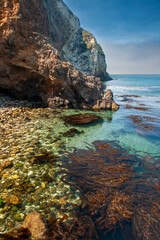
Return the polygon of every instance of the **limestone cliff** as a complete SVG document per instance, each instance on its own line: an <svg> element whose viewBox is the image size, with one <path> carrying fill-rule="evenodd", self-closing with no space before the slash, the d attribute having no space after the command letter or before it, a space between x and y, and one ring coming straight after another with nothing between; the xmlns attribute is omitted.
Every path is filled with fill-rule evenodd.
<svg viewBox="0 0 160 240"><path fill-rule="evenodd" d="M61 55L65 54L64 49L69 42L70 36L75 34L77 31L81 31L79 21L64 4L62 0L1 0L0 3L0 90L5 91L19 98L29 98L27 99L42 101L46 106L57 107L90 108L94 108L92 107L107 109L107 104L108 98L104 98L103 93L103 89L100 78L93 77L88 77L79 71L70 63L65 62L61 60ZM110 110L112 107L113 99L111 99Z"/></svg>

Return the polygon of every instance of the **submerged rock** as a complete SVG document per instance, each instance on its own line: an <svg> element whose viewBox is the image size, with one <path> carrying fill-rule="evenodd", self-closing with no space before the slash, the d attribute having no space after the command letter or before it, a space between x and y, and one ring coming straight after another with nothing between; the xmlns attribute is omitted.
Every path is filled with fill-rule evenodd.
<svg viewBox="0 0 160 240"><path fill-rule="evenodd" d="M84 44L88 46L85 53L80 54L82 57L82 64L76 64L74 56L70 61L71 63L62 61L60 54L68 61L72 47L71 46L75 38L71 39L74 33L77 37L77 32L80 28L79 21L66 6L62 0L47 1L41 0L36 1L34 0L19 0L15 1L5 0L0 5L0 24L1 28L0 35L0 90L21 99L28 99L32 101L42 102L44 106L48 106L52 108L83 108L92 109L95 105L97 109L107 109L108 105L104 103L103 88L101 80L98 76L104 78L106 73L105 68L105 58L101 48L97 43L93 36L87 35L78 39ZM84 68L87 62L87 58L89 62L87 72ZM87 76L81 73L79 70L86 74L95 76ZM71 57L78 54L75 50ZM94 39L94 46L89 45ZM98 105L97 100L103 103ZM91 61L94 56L95 61ZM95 66L95 73L93 70Z"/></svg>
<svg viewBox="0 0 160 240"><path fill-rule="evenodd" d="M10 203L14 205L19 205L20 203L20 199L15 195L11 196L11 198L9 200Z"/></svg>
<svg viewBox="0 0 160 240"><path fill-rule="evenodd" d="M70 129L62 135L65 137L72 137L76 134L80 134L84 132L82 131L78 131L77 129L73 128Z"/></svg>
<svg viewBox="0 0 160 240"><path fill-rule="evenodd" d="M103 122L103 119L101 117L91 114L75 114L77 115L73 115L64 117L64 120L66 124L78 125L87 124L94 123L99 121Z"/></svg>
<svg viewBox="0 0 160 240"><path fill-rule="evenodd" d="M33 212L29 214L25 219L23 223L22 227L29 230L31 234L31 239L35 239L39 240L46 239L46 229L45 225L41 219L41 215L40 214L36 212Z"/></svg>
<svg viewBox="0 0 160 240"><path fill-rule="evenodd" d="M30 159L31 163L34 164L41 164L49 162L55 162L57 160L56 156L54 156L47 152L43 152L45 153L41 153L36 155Z"/></svg>

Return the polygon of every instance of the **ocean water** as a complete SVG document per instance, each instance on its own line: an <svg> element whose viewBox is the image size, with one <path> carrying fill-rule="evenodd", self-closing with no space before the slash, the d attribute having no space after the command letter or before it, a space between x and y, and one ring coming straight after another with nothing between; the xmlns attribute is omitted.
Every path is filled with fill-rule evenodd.
<svg viewBox="0 0 160 240"><path fill-rule="evenodd" d="M126 145L128 148L132 148L132 151L138 151L144 154L150 154L153 156L160 156L160 75L114 75L113 78L117 80L107 83L107 88L110 88L114 93L114 98L117 103L121 105L119 112L115 113L115 117L118 117L122 125L123 119L125 124L123 125L125 129L123 129L126 133L126 141L127 141ZM146 128L144 132L139 128L127 118L130 115L143 116L147 118L146 123L153 125L153 131ZM130 105L135 107L135 109L131 108L126 110L126 105ZM124 140L123 142L122 138L123 133L120 140L121 144L125 145ZM124 96L129 95L131 96ZM139 108L142 107L142 109Z"/></svg>
<svg viewBox="0 0 160 240"><path fill-rule="evenodd" d="M106 140L115 141L123 147L132 153L137 153L143 155L150 155L157 158L160 154L160 75L112 75L114 80L107 82L103 82L107 89L111 89L114 94L114 99L120 106L119 110L115 112L107 111L99 112L98 115L102 116L104 120L103 124L93 126L85 127L87 128L80 127L77 129L85 131L82 135L75 137L69 141L68 145L71 146L73 145L78 148L84 148L86 144L84 143L91 143L96 140ZM141 119L142 125L145 124L144 126L137 125L134 121L135 116Z"/></svg>
<svg viewBox="0 0 160 240"><path fill-rule="evenodd" d="M85 168L83 177L79 176L75 166L71 159L75 157L72 154L74 149L79 152L79 156L84 156L84 162L92 155L91 149L95 149L94 141L97 141L116 146L118 150L130 155L134 163L134 168L136 176L134 180L139 179L147 182L150 175L152 184L158 184L160 177L159 170L153 171L155 165L158 170L160 155L160 75L113 75L113 81L108 81L103 83L106 89L112 89L114 96L114 101L120 105L119 110L115 112L111 111L99 111L99 112L79 110L57 110L38 108L21 108L18 101L14 107L14 101L10 100L10 107L4 107L5 100L1 100L2 106L0 107L1 117L0 125L1 129L0 136L0 146L1 150L0 163L0 232L8 231L15 227L19 227L25 216L32 212L39 212L46 221L52 214L58 219L63 219L68 224L72 223L74 215L78 210L76 206L81 205L90 192L85 187L85 181L83 186L83 180L86 180L86 185L95 178L85 179L88 173L94 172L95 166L93 162L89 170ZM65 125L63 117L81 113L89 113L97 115L103 118L103 122L82 126ZM103 229L99 234L101 240L123 240L120 230L109 232L105 238ZM122 190L122 203L124 189L119 187L113 188L111 194L113 198L120 195ZM71 172L74 177L69 178L70 184L62 180L67 171ZM155 193L152 186L150 190L145 190L147 194L147 199L149 194L154 195L156 200L159 193ZM65 134L73 127L80 132L72 135ZM131 181L135 194L139 191L135 183ZM75 184L81 187L81 190L74 188ZM135 164L136 158L138 156L141 160ZM111 148L113 152L108 153L113 157L115 151ZM160 202L158 202L154 209L160 206ZM44 162L35 162L41 158ZM83 172L77 161L77 167ZM160 208L156 216L160 215ZM94 217L95 222L99 216ZM102 168L106 165L103 161ZM91 192L97 192L93 188ZM145 168L143 165L143 159L145 163ZM147 175L142 176L145 171ZM101 157L101 151L97 150L98 151ZM101 168L98 162L97 167ZM158 190L160 185L156 185ZM97 239L94 235L92 239ZM123 165L127 159L124 159ZM4 163L7 165L3 168ZM72 170L72 163L74 167ZM130 163L132 167L132 161Z"/></svg>

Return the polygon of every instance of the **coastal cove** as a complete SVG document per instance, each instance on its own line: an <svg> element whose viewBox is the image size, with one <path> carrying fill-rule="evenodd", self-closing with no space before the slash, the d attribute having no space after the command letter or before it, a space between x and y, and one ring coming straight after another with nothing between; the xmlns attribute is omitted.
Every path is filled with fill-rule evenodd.
<svg viewBox="0 0 160 240"><path fill-rule="evenodd" d="M120 106L119 111L93 111L70 109L57 109L43 108L25 100L21 101L2 95L0 97L0 147L1 151L0 162L0 233L11 231L15 228L19 228L27 215L33 212L39 212L49 230L48 239L60 239L60 232L64 235L64 239L99 239L104 240L137 239L158 239L160 235L160 224L158 220L160 215L160 185L159 180L160 150L160 75L112 75L114 80L102 83L114 92L114 99ZM65 121L66 116L88 113L98 116L102 119L88 125L73 125ZM58 227L59 231L50 226L54 223ZM68 225L73 227L68 231ZM57 237L53 238L54 234L56 231Z"/></svg>

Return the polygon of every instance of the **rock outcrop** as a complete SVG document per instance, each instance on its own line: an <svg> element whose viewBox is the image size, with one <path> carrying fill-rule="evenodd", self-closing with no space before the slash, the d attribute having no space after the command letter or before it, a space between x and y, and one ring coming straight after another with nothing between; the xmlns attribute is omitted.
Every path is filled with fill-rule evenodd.
<svg viewBox="0 0 160 240"><path fill-rule="evenodd" d="M49 22L50 34L55 47L56 47L63 58L63 60L69 62L77 69L88 76L97 76L101 78L101 80L107 80L112 79L106 71L107 64L106 66L105 56L101 47L96 40L92 34L84 30L80 26L80 21L70 10L64 3L62 0L43 0L45 8L47 12Z"/></svg>
<svg viewBox="0 0 160 240"><path fill-rule="evenodd" d="M101 47L97 42L94 36L90 33L81 28L73 34L68 41L64 46L62 50L62 56L64 60L69 62L71 63L79 70L84 74L88 76L91 76L89 75L100 77L102 81L110 80L111 78L107 72L106 71L106 67L107 67L104 53Z"/></svg>
<svg viewBox="0 0 160 240"><path fill-rule="evenodd" d="M62 0L1 0L0 5L0 90L8 93L18 98L27 99L35 101L42 101L45 106L55 107L78 108L92 108L97 105L97 101L101 101L103 97L103 87L100 78L93 76L86 76L79 71L69 62L62 61L61 56L68 58L72 49L65 47L73 44L69 40L71 36L82 33L83 36L83 31L80 27L79 21L65 5ZM99 70L96 70L96 74L91 75L103 75L103 64L100 64ZM103 105L103 109L108 109L108 107ZM84 71L89 74L89 69ZM73 54L73 60L77 57ZM90 40L85 39L86 42Z"/></svg>

